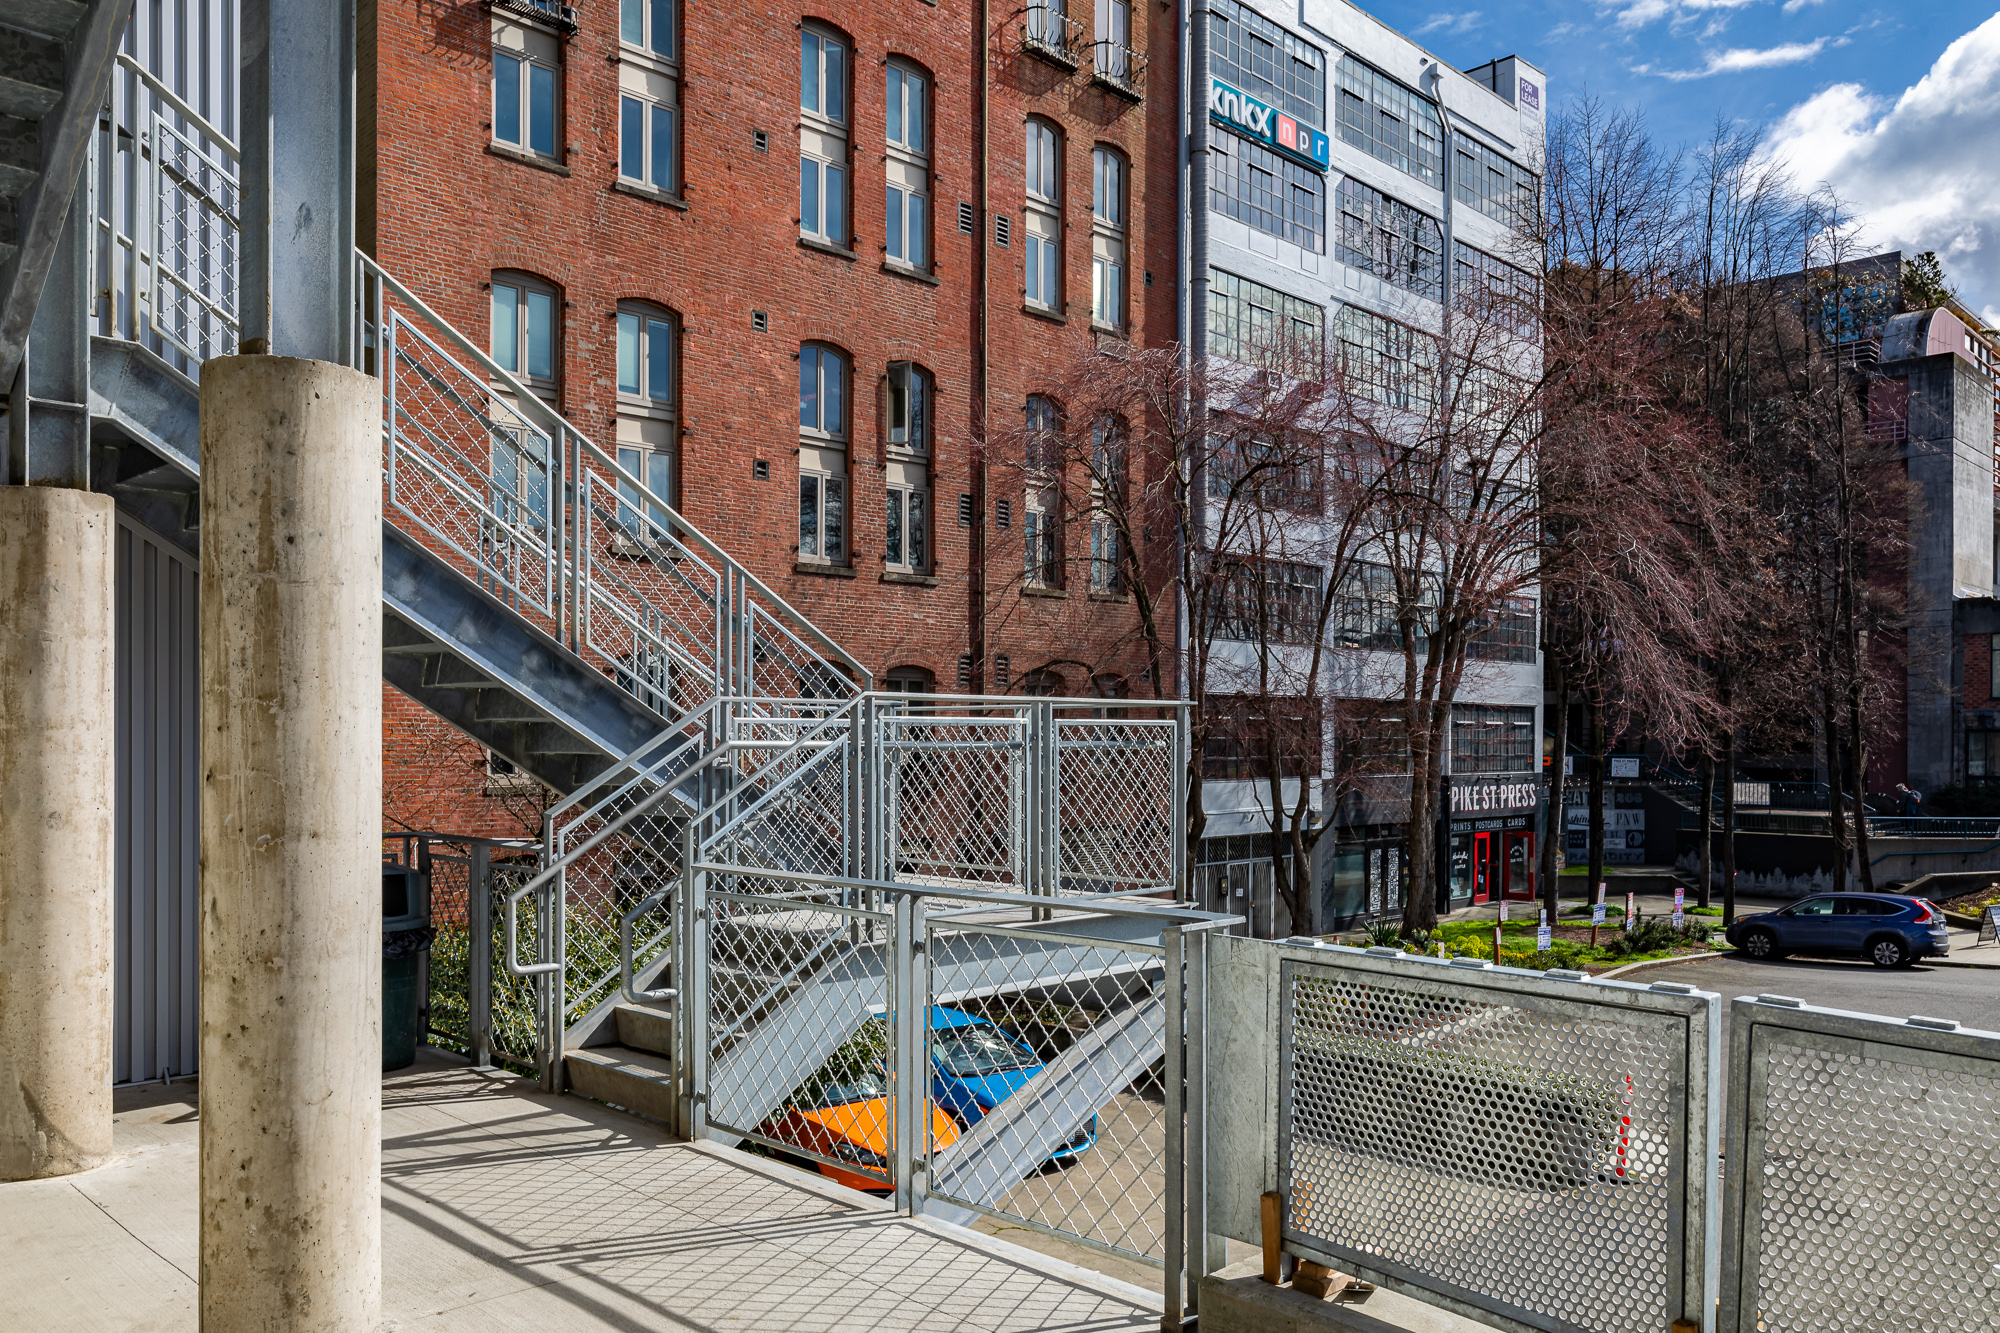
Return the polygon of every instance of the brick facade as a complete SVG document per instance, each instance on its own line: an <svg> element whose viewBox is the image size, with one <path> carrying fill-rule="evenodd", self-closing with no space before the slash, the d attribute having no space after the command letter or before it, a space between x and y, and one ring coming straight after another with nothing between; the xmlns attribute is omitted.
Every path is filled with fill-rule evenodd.
<svg viewBox="0 0 2000 1333"><path fill-rule="evenodd" d="M1006 655L1014 688L1036 667L1055 663L1066 692L1086 692L1099 672L1137 679L1143 663L1128 604L1089 595L1085 579L1055 595L1021 596L1020 468L995 456L976 485L973 441L1019 429L1025 396L1055 380L1091 340L1092 146L1110 144L1128 160L1128 337L1155 346L1175 337L1177 19L1171 9L1134 4L1134 42L1150 60L1151 87L1137 103L1093 83L1088 46L1074 74L1022 50L1020 13L1002 6L982 43L977 8L962 0L685 7L680 17L680 197L666 201L619 188L619 5L602 1L577 7L577 32L561 40L555 161L536 163L493 146L493 21L528 8L475 2L363 6L361 242L386 268L471 338L489 338L492 275L513 269L553 286L560 296L558 407L606 449L616 436L616 309L619 301L649 301L678 320L678 495L681 511L875 672L918 666L951 692L980 620L985 630L984 686L996 688L992 659ZM850 554L846 567L814 571L798 563L798 350L804 341L831 343L850 359L848 462ZM799 239L800 31L809 19L849 43L849 256ZM884 570L887 461L877 420L889 362L916 361L934 378L931 569L919 578ZM930 77L931 282L885 264L885 76L891 55ZM1061 130L1063 319L1028 314L1022 301L1024 125L1034 114ZM391 695L385 765L393 801L487 831L503 820L480 772L445 764L427 801L408 789L399 758L450 749L433 720ZM978 78L982 62L990 72L988 213L960 231L961 205L979 201ZM978 422L976 246L988 261L989 419ZM986 490L984 596L974 600L974 530L959 523L960 498ZM999 499L1011 500L1012 527L991 526ZM995 245L994 214L1010 219L1010 245ZM1091 9L1072 3L1088 39Z"/></svg>

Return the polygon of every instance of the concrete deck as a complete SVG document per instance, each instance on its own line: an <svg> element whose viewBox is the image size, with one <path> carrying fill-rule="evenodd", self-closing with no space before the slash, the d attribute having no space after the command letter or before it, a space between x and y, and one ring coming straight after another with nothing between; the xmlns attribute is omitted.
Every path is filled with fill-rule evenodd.
<svg viewBox="0 0 2000 1333"><path fill-rule="evenodd" d="M464 1330L482 1333L671 1330L676 1333L937 1330L1157 1330L1159 1295L943 1223L896 1218L883 1203L713 1145L683 1143L652 1124L576 1097L549 1097L510 1075L478 1071L428 1051L416 1067L383 1079L383 1327L401 1332ZM0 1271L14 1328L189 1333L197 1329L197 1126L193 1086L121 1090L115 1140L120 1159L93 1172L55 1180L0 1184Z"/></svg>

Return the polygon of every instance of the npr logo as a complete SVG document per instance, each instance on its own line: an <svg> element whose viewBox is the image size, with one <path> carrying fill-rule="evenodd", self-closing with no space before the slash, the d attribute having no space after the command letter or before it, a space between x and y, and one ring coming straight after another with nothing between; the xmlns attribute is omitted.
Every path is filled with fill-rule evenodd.
<svg viewBox="0 0 2000 1333"><path fill-rule="evenodd" d="M1212 82L1209 110L1213 118L1239 129L1308 165L1324 171L1330 163L1330 144L1326 135L1297 123L1295 119L1217 79Z"/></svg>

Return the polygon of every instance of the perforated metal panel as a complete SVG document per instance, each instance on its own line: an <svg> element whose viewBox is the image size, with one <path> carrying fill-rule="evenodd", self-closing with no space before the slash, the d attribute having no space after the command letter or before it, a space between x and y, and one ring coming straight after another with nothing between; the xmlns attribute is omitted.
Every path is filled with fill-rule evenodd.
<svg viewBox="0 0 2000 1333"><path fill-rule="evenodd" d="M2000 1296L2000 1035L1935 1031L1873 1016L1769 1005L1741 998L1732 1013L1728 1230L1721 1328L1749 1333L1895 1333L1992 1329Z"/></svg>
<svg viewBox="0 0 2000 1333"><path fill-rule="evenodd" d="M1280 970L1279 1173L1287 1244L1507 1327L1624 1333L1659 1328L1708 1308L1706 1271L1713 1230L1702 1163L1714 1162L1707 1070L1713 997L1544 980L1540 976L1351 957L1324 965L1289 962Z"/></svg>

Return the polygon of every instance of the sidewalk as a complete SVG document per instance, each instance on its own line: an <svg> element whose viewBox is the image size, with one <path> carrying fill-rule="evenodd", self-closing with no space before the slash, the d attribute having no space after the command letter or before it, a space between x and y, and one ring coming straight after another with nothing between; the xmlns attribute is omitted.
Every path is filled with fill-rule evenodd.
<svg viewBox="0 0 2000 1333"><path fill-rule="evenodd" d="M678 1142L658 1127L578 1097L551 1098L518 1079L426 1051L416 1067L383 1078L382 1226L384 1330L470 1333L725 1330L821 1333L1158 1329L1160 1296L955 1227L896 1218L884 1204L714 1145ZM120 1091L113 1164L69 1178L0 1184L0 1274L13 1328L195 1333L198 1321L197 1115L192 1085Z"/></svg>

